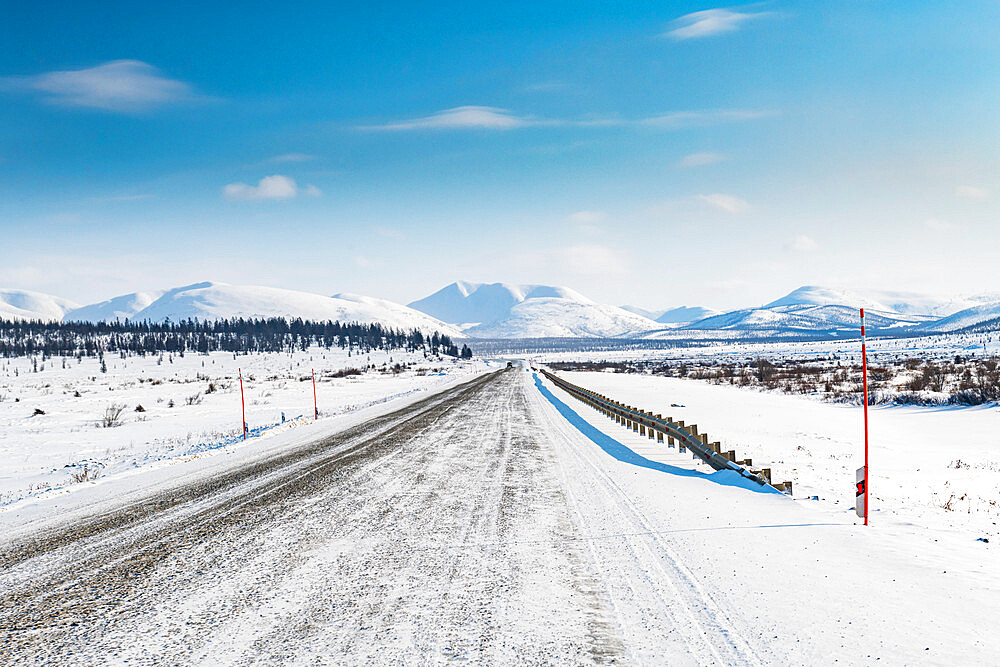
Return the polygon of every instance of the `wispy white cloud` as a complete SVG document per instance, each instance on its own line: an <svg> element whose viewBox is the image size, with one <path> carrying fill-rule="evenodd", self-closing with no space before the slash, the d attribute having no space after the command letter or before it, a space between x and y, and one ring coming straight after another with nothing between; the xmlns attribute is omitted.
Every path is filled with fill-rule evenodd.
<svg viewBox="0 0 1000 667"><path fill-rule="evenodd" d="M742 12L724 8L716 8L690 13L675 19L672 23L673 28L661 35L676 40L682 40L703 38L725 33L736 31L747 21L767 15L767 12Z"/></svg>
<svg viewBox="0 0 1000 667"><path fill-rule="evenodd" d="M276 163L297 163L311 161L317 159L318 156L310 154L292 152L273 156L268 158L267 162Z"/></svg>
<svg viewBox="0 0 1000 667"><path fill-rule="evenodd" d="M630 119L615 116L568 119L541 118L525 115L519 115L504 109L482 106L463 106L441 111L429 116L391 122L379 125L366 125L359 128L365 130L401 131L478 129L495 130L511 130L532 127L610 127L645 126L671 130L698 127L753 120L774 115L774 111L747 109L728 109L677 111L644 118Z"/></svg>
<svg viewBox="0 0 1000 667"><path fill-rule="evenodd" d="M533 272L554 270L568 274L584 276L604 276L625 274L629 270L627 262L617 251L605 245L585 243L568 246L547 248L531 249L513 255L503 262L505 270L509 270L513 266L524 272Z"/></svg>
<svg viewBox="0 0 1000 667"><path fill-rule="evenodd" d="M375 229L376 233L383 238L395 240L401 240L405 238L405 234L401 231L397 229L389 228L380 226Z"/></svg>
<svg viewBox="0 0 1000 667"><path fill-rule="evenodd" d="M122 112L140 111L167 104L191 100L196 97L188 83L166 77L154 66L138 60L115 60L88 69L55 71L32 76L6 77L0 80L0 89L17 90L42 94L45 100L56 104Z"/></svg>
<svg viewBox="0 0 1000 667"><path fill-rule="evenodd" d="M739 109L720 109L718 110L683 111L672 112L651 117L638 121L644 124L667 129L681 129L691 127L699 127L752 120L773 116L776 112L765 110Z"/></svg>
<svg viewBox="0 0 1000 667"><path fill-rule="evenodd" d="M552 260L566 272L582 275L602 275L621 274L625 272L626 265L621 256L614 250L606 246L594 244L580 244L556 249L551 252Z"/></svg>
<svg viewBox="0 0 1000 667"><path fill-rule="evenodd" d="M364 126L363 129L398 131L403 130L464 129L510 130L538 123L525 117L517 116L504 109L484 106L462 106L441 111L429 116L394 122L381 125Z"/></svg>
<svg viewBox="0 0 1000 667"><path fill-rule="evenodd" d="M64 212L60 213L57 213L50 215L45 218L47 221L59 224L74 224L81 221L81 214L74 212Z"/></svg>
<svg viewBox="0 0 1000 667"><path fill-rule="evenodd" d="M977 200L984 200L988 198L990 194L988 190L979 187L967 185L961 185L956 188L956 196L966 199Z"/></svg>
<svg viewBox="0 0 1000 667"><path fill-rule="evenodd" d="M235 200L245 200L290 199L296 197L300 191L295 181L287 176L277 174L262 178L255 187L242 182L229 184L223 187L223 195L227 198ZM321 194L318 188L310 185L301 191L303 194L315 196Z"/></svg>
<svg viewBox="0 0 1000 667"><path fill-rule="evenodd" d="M121 202L140 201L152 199L154 195L148 194L132 194L128 195L120 195L114 196L94 197L93 201L114 202Z"/></svg>
<svg viewBox="0 0 1000 667"><path fill-rule="evenodd" d="M698 195L698 199L729 214L739 214L747 211L750 207L749 203L744 199L731 195L719 193L705 195Z"/></svg>
<svg viewBox="0 0 1000 667"><path fill-rule="evenodd" d="M582 210L571 214L566 218L571 222L579 224L596 224L606 220L606 212L589 210Z"/></svg>
<svg viewBox="0 0 1000 667"><path fill-rule="evenodd" d="M323 195L321 189L314 185L309 184L301 191L304 195L312 197L318 197Z"/></svg>
<svg viewBox="0 0 1000 667"><path fill-rule="evenodd" d="M719 153L707 152L701 152L686 155L678 162L678 166L688 168L706 166L719 163L729 159L724 155Z"/></svg>
<svg viewBox="0 0 1000 667"><path fill-rule="evenodd" d="M797 235L792 240L790 246L792 250L805 253L817 250L819 246L817 242L812 238L806 235Z"/></svg>
<svg viewBox="0 0 1000 667"><path fill-rule="evenodd" d="M929 218L924 221L924 227L931 230L938 231L950 231L956 228L954 224L948 221L935 218Z"/></svg>
<svg viewBox="0 0 1000 667"><path fill-rule="evenodd" d="M561 81L542 81L525 86L524 90L528 92L554 92L561 91L573 88L574 84Z"/></svg>

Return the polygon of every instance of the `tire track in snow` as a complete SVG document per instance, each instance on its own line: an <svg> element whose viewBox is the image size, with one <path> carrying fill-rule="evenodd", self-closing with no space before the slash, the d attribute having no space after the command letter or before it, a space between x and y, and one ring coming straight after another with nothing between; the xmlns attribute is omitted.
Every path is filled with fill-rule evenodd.
<svg viewBox="0 0 1000 667"><path fill-rule="evenodd" d="M632 581L644 580L650 589L656 591L666 613L673 619L676 627L684 634L698 664L739 664L760 665L761 661L735 625L670 546L666 538L653 527L629 496L605 470L594 462L592 453L588 456L579 444L585 438L533 389L536 417L559 439L574 461L588 471L604 499L604 503L583 502L578 495L570 491L571 500L582 527L592 525L595 513L586 510L597 506L610 508L620 519L637 527L634 535L622 535L621 539L632 558L624 564L612 562L598 552L593 541L587 540L600 571L619 570L618 574L631 589L630 596L642 597ZM560 461L560 468L565 487L571 489L574 481L566 470L566 465ZM618 601L615 608L620 618L629 614L624 605L628 602ZM660 589L664 582L680 605ZM661 576L655 580L645 573L652 569ZM621 533L621 522L614 521L614 532ZM629 569L641 571L641 576L630 573ZM614 581L608 581L609 588L616 588ZM522 372L526 385L528 375Z"/></svg>
<svg viewBox="0 0 1000 667"><path fill-rule="evenodd" d="M288 459L264 475L250 473L205 495L172 504L145 525L128 525L129 518L100 517L108 532L72 533L65 545L52 544L37 557L13 554L19 568L45 563L38 581L0 590L0 653L23 663L84 664L107 660L180 664L286 663L323 661L424 663L437 660L472 659L495 663L598 662L620 658L620 643L590 571L543 439L526 423L526 388L515 372L506 372L473 383L347 440L339 439L335 453ZM70 557L82 545L83 558Z"/></svg>

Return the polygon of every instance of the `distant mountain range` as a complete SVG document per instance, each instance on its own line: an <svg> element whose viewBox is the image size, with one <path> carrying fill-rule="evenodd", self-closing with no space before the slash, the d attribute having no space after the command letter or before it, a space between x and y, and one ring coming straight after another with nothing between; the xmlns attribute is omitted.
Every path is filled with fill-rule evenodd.
<svg viewBox="0 0 1000 667"><path fill-rule="evenodd" d="M652 311L632 306L622 305L622 309L642 316L663 324L688 324L709 317L722 313L711 308L682 306L660 311Z"/></svg>
<svg viewBox="0 0 1000 667"><path fill-rule="evenodd" d="M72 302L41 294L16 290L0 290L0 318L75 321L103 321L124 320L161 322L165 320L177 321L190 319L209 320L227 318L257 318L278 317L307 319L316 321L337 320L344 322L380 323L388 327L406 330L417 329L430 333L435 331L454 337L463 335L459 329L422 313L390 301L352 294L326 296L304 292L261 286L242 286L216 282L203 282L168 290L131 293L82 307Z"/></svg>
<svg viewBox="0 0 1000 667"><path fill-rule="evenodd" d="M644 316L612 306L599 304L568 288L539 285L515 285L500 283L484 284L480 283L456 282L423 299L409 303L410 307L461 327L467 336L481 338L597 337L635 336L659 327L658 323Z"/></svg>
<svg viewBox="0 0 1000 667"><path fill-rule="evenodd" d="M600 304L567 287L459 281L407 306L376 298L343 293L327 296L278 288L207 282L166 290L136 292L85 306L58 297L24 290L0 289L0 318L76 321L153 321L198 319L278 317L379 323L396 329L435 331L454 337L487 338L730 338L753 339L855 336L858 328L858 308L864 306L871 335L911 335L1000 329L1000 293L965 297L938 297L915 293L878 291L854 291L806 285L762 306L722 312L698 306L684 306L658 310Z"/></svg>

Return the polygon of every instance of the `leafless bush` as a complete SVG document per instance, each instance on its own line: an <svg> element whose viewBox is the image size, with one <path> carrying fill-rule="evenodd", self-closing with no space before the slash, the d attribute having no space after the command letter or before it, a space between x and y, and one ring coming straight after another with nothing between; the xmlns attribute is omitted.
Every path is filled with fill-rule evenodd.
<svg viewBox="0 0 1000 667"><path fill-rule="evenodd" d="M195 405L201 404L203 399L202 394L199 392L185 399L186 405L190 406Z"/></svg>
<svg viewBox="0 0 1000 667"><path fill-rule="evenodd" d="M71 476L74 482L79 483L91 481L99 477L100 471L96 468L90 468L85 464L82 470L72 473Z"/></svg>
<svg viewBox="0 0 1000 667"><path fill-rule="evenodd" d="M348 368L339 370L330 374L329 377L334 378L342 378L352 376L357 376L362 374L361 370L354 368Z"/></svg>
<svg viewBox="0 0 1000 667"><path fill-rule="evenodd" d="M123 404L112 404L106 407L101 423L104 428L110 428L120 426L122 423L122 414L127 407Z"/></svg>

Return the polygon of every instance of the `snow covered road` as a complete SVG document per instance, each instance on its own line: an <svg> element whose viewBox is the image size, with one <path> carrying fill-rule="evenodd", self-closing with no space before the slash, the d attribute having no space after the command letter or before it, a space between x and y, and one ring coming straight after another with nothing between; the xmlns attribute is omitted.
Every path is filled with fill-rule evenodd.
<svg viewBox="0 0 1000 667"><path fill-rule="evenodd" d="M71 664L117 662L198 664L321 662L406 662L487 656L498 662L599 661L615 657L623 650L600 586L589 565L585 545L575 541L575 524L559 487L551 456L526 418L528 393L517 372L482 377L307 449L292 451L267 465L238 471L226 478L150 499L146 503L5 548L0 579L0 653L18 662Z"/></svg>
<svg viewBox="0 0 1000 667"><path fill-rule="evenodd" d="M959 578L940 584L897 553L878 547L852 525L832 525L786 498L719 484L698 474L674 474L613 459L595 443L597 430L614 436L613 423L597 424L586 408L525 372L510 370L482 376L317 442L286 449L272 457L49 530L0 538L0 662L18 664L421 664L459 660L504 664L624 662L630 664L743 664L988 663L998 641L967 625L968 609L996 618L996 587ZM868 597L878 612L897 604L900 617L861 628L856 605ZM940 622L914 613L920 595L934 599ZM852 581L862 563L883 563L875 577ZM846 560L859 548L877 550L853 566ZM837 599L838 587L854 583L858 588Z"/></svg>

